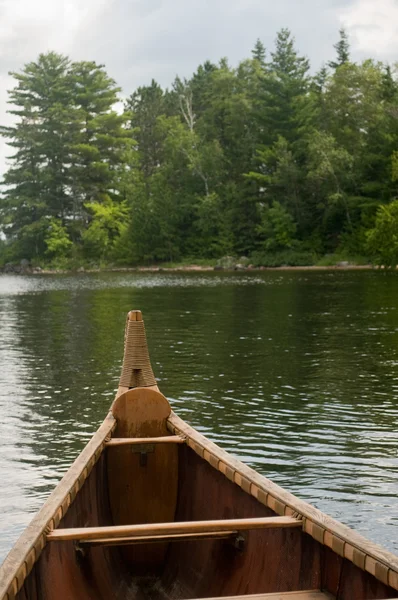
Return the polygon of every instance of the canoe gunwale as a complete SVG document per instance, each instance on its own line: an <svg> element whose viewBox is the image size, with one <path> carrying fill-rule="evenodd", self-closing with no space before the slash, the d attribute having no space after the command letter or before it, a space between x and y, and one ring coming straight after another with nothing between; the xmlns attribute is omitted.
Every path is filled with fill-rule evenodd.
<svg viewBox="0 0 398 600"><path fill-rule="evenodd" d="M207 461L211 466L219 471L249 494L281 516L293 516L303 520L303 531L323 545L329 547L332 551L351 562L362 570L367 572L386 585L398 590L398 557L380 546L370 541L349 527L330 517L310 504L298 498L229 454L190 426L173 412L168 419L168 429L172 434L186 436L186 444L201 458Z"/></svg>
<svg viewBox="0 0 398 600"><path fill-rule="evenodd" d="M12 600L22 587L26 579L47 543L47 534L58 526L104 450L106 444L116 426L116 421L110 411L105 419L93 436L57 485L44 504L23 532L0 566L0 599Z"/></svg>
<svg viewBox="0 0 398 600"><path fill-rule="evenodd" d="M398 557L380 546L371 542L347 526L333 519L311 505L295 496L229 454L190 426L172 411L167 421L168 431L185 438L185 443L200 457L249 494L279 515L302 519L304 532L342 557L348 560L386 585L398 590ZM110 411L104 421L53 491L45 503L22 534L0 567L0 598L12 600L21 588L45 546L48 533L57 527L107 445L116 426L116 421Z"/></svg>

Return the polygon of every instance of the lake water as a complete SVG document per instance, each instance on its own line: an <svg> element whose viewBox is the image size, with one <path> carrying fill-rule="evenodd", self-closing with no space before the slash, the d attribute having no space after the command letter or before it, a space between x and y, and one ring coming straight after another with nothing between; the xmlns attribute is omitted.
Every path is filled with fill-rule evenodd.
<svg viewBox="0 0 398 600"><path fill-rule="evenodd" d="M258 273L131 273L67 276L0 276L0 562L102 420L112 400L120 372L126 311L136 308L143 310L153 367L161 389L181 417L226 449L292 492L398 554L398 276L376 271L274 271Z"/></svg>

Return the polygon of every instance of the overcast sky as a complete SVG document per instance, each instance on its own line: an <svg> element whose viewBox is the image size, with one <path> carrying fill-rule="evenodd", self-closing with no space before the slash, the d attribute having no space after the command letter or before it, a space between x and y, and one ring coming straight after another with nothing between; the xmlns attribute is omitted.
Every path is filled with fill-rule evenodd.
<svg viewBox="0 0 398 600"><path fill-rule="evenodd" d="M138 85L149 83L153 77L163 86L168 86L177 74L188 77L206 59L217 61L226 55L232 65L249 56L256 39L260 38L268 49L272 49L276 32L283 27L289 27L295 35L298 50L309 57L314 69L334 56L333 44L337 41L339 28L344 25L350 36L354 58L372 57L393 62L398 60L398 0L37 0L0 0L0 123L5 124L9 122L6 112L6 91L12 84L7 71L21 69L25 63L36 59L39 53L52 50L69 55L73 60L93 60L105 64L109 74L122 86L124 95L130 95ZM0 172L4 169L5 144L0 146Z"/></svg>

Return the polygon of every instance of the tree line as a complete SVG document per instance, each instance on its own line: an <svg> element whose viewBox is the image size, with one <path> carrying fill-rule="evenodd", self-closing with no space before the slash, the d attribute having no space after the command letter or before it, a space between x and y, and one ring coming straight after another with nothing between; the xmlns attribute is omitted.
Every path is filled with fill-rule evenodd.
<svg viewBox="0 0 398 600"><path fill-rule="evenodd" d="M218 258L225 255L246 256L254 265L311 264L324 255L359 256L389 265L398 261L398 212L397 203L398 159L398 85L393 66L369 59L359 64L351 61L349 41L343 29L335 46L335 59L313 74L308 59L299 54L290 31L283 28L277 35L274 47L269 53L258 39L249 57L233 68L225 58L216 64L206 60L188 80L177 77L168 90L154 81L135 90L121 105L121 91L104 67L93 62L73 62L67 57L50 51L12 75L15 83L8 97L15 123L0 130L12 150L0 197L0 254L2 262L28 259L34 264L69 266L76 264L133 264Z"/></svg>

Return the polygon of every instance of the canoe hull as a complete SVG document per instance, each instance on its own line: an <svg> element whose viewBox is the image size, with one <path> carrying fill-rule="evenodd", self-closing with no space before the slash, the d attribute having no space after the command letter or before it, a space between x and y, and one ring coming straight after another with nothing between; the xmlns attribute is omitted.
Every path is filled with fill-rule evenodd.
<svg viewBox="0 0 398 600"><path fill-rule="evenodd" d="M298 528L259 530L245 532L243 549L223 539L170 543L163 561L143 572L141 564L138 570L127 561L120 547L93 547L81 554L73 541L52 542L47 544L16 597L22 600L111 599L149 599L157 600L229 596L298 590L324 589L340 600L393 598L396 591L375 578ZM189 444L178 445L179 478L178 483L178 499L174 517L176 521L196 521L220 519L266 517L278 514L267 505L276 500L258 487L260 475L239 486L235 481L237 471L232 472L233 458L227 475L210 463L221 459L204 460L198 443L203 437L198 435L190 444L196 444L194 451ZM108 491L107 451L102 453L58 528L89 527L112 525L113 521ZM237 461L246 476L250 469ZM225 459L223 451L219 449L219 456Z"/></svg>
<svg viewBox="0 0 398 600"><path fill-rule="evenodd" d="M189 598L218 598L273 593L272 600L330 600L379 600L398 597L398 557L369 541L278 486L228 454L172 413L168 402L158 391L150 364L141 312L133 310L128 316L125 339L125 354L121 381L115 401L104 422L25 531L0 568L0 600L166 600L183 600ZM145 534L145 543L136 538ZM137 384L144 387L128 390Z"/></svg>

